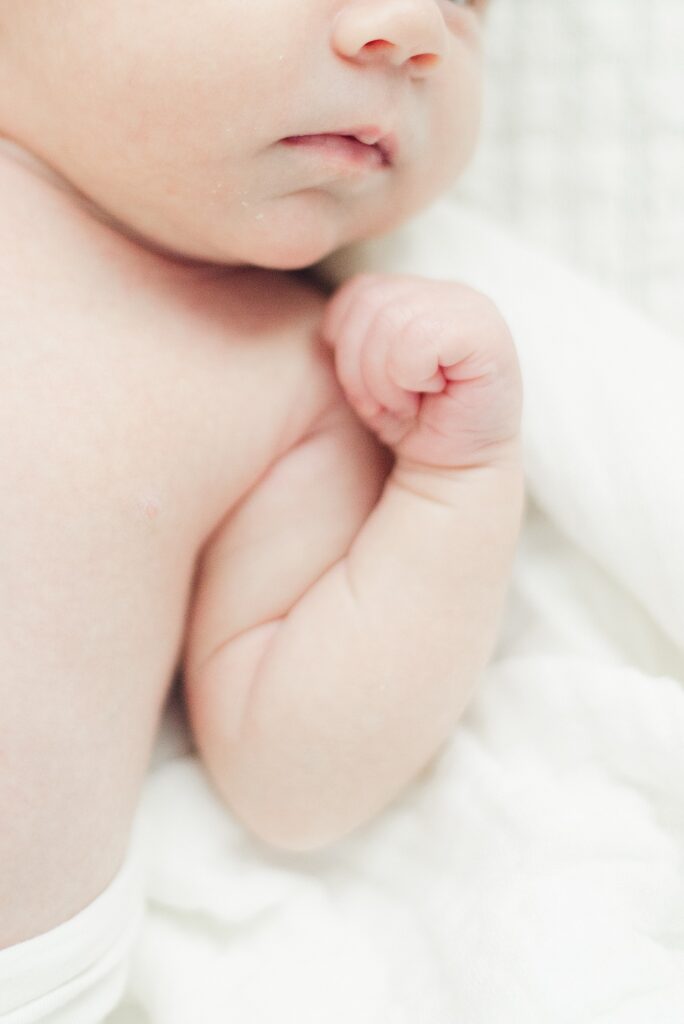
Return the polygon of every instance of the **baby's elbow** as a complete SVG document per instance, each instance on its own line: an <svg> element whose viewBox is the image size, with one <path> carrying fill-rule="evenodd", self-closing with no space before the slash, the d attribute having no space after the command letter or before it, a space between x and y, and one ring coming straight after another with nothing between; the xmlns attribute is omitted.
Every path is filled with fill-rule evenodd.
<svg viewBox="0 0 684 1024"><path fill-rule="evenodd" d="M325 820L309 808L302 806L302 801L287 804L280 801L274 807L272 786L239 785L241 774L233 763L231 772L217 772L215 763L206 766L215 791L228 812L253 840L280 853L317 853L333 847L351 831L353 827L344 828L331 819ZM264 787L271 791L270 799L263 799Z"/></svg>
<svg viewBox="0 0 684 1024"><path fill-rule="evenodd" d="M279 822L275 825L271 820L267 823L250 821L243 824L259 842L279 852L286 853L317 853L329 850L346 837L353 829L337 829L320 826L316 827L312 822L296 825L291 822Z"/></svg>

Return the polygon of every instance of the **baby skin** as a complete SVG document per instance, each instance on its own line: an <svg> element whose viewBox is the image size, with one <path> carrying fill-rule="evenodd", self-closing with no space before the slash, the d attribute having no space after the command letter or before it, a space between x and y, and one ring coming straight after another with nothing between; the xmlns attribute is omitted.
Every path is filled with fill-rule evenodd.
<svg viewBox="0 0 684 1024"><path fill-rule="evenodd" d="M439 0L270 0L247 6L240 0L60 0L0 0L0 455L4 472L0 701L0 949L38 934L73 916L100 893L120 868L165 699L176 674L181 682L190 728L210 783L251 835L281 850L300 851L327 847L376 817L426 768L452 733L493 651L522 514L520 374L512 337L493 302L462 283L391 274L358 274L328 296L303 272L338 247L386 232L429 203L458 176L474 149L480 112L484 4Z"/></svg>

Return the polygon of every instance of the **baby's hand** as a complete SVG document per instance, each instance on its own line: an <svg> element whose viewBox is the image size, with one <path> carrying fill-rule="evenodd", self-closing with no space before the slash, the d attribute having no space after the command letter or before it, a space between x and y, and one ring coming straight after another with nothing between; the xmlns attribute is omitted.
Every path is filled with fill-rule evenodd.
<svg viewBox="0 0 684 1024"><path fill-rule="evenodd" d="M455 281L438 281L410 275L363 273L350 278L332 296L326 308L321 328L323 340L334 349L337 376L351 406L383 443L393 449L397 458L411 463L443 469L490 464L508 460L517 449L522 407L522 380L513 340L504 320L493 303L481 293Z"/></svg>

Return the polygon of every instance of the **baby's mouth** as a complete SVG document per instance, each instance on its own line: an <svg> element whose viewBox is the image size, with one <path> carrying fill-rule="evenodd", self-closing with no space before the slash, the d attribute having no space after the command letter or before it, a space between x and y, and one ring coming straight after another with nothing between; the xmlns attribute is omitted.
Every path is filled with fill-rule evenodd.
<svg viewBox="0 0 684 1024"><path fill-rule="evenodd" d="M392 167L394 146L391 136L381 137L377 130L369 129L361 129L356 131L328 133L320 133L287 137L282 140L285 144L310 148L322 155L372 167Z"/></svg>

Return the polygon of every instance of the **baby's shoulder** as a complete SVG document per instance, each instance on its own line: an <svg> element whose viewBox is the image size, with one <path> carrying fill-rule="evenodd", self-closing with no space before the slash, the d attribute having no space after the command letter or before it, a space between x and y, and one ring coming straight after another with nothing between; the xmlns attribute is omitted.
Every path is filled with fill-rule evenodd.
<svg viewBox="0 0 684 1024"><path fill-rule="evenodd" d="M0 309L2 314L4 350L15 345L28 346L59 337L66 358L71 344L80 336L79 324L87 325L103 306L109 306L110 314L116 307L116 296L112 299L112 286L121 275L123 265L115 243L99 225L94 225L75 199L33 168L0 151Z"/></svg>
<svg viewBox="0 0 684 1024"><path fill-rule="evenodd" d="M142 462L160 464L170 451L169 467L183 465L178 479L204 493L215 490L218 511L251 484L283 450L296 443L339 394L330 352L320 341L317 330L327 297L303 276L265 269L175 265L135 245L75 206L73 199L28 171L0 158L0 378L10 388L15 418L45 419L44 436L70 428L81 437L88 429L98 444L125 444ZM64 417L67 408L77 415ZM50 394L49 403L38 398Z"/></svg>
<svg viewBox="0 0 684 1024"><path fill-rule="evenodd" d="M70 257L76 254L85 215L71 195L50 181L49 172L41 173L39 164L20 159L3 146L0 150L0 265L3 271L3 280L7 280L5 271L9 272L9 278L13 283L26 272L27 264L38 271L52 268L56 275L68 265Z"/></svg>

